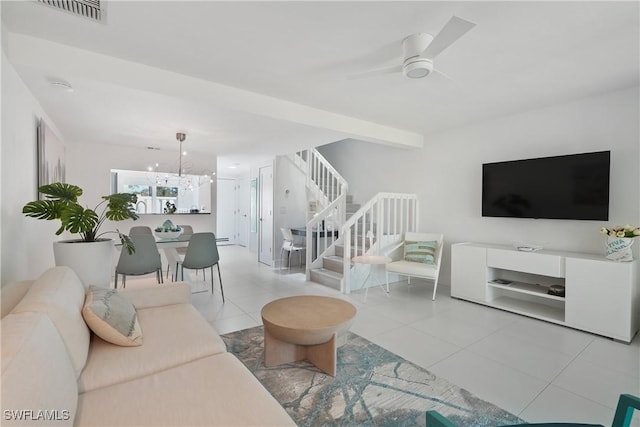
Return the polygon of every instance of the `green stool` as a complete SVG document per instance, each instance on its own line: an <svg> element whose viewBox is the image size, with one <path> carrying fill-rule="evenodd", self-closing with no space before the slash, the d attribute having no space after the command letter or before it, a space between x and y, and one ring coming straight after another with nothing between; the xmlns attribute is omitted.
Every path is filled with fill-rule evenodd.
<svg viewBox="0 0 640 427"><path fill-rule="evenodd" d="M640 398L627 394L622 394L619 399L612 424L612 427L630 427L634 410L640 410ZM436 411L431 410L426 412L426 427L458 427ZM518 424L523 425L545 427L571 427L602 426L598 424L566 423L548 423L528 424Z"/></svg>
<svg viewBox="0 0 640 427"><path fill-rule="evenodd" d="M614 418L612 425L612 427L628 427L630 426L634 409L640 411L640 398L629 394L622 394L619 399Z"/></svg>

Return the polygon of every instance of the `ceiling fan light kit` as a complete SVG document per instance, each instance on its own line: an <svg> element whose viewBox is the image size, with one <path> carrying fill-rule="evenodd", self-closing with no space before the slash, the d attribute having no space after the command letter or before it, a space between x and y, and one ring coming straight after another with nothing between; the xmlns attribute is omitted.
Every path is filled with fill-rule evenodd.
<svg viewBox="0 0 640 427"><path fill-rule="evenodd" d="M417 33L410 35L403 39L402 44L402 65L374 70L359 74L362 78L384 74L392 74L402 72L405 77L414 79L418 79L426 77L434 71L434 58L440 53L454 43L476 25L475 23L453 16L435 36L427 33Z"/></svg>
<svg viewBox="0 0 640 427"><path fill-rule="evenodd" d="M418 78L424 78L433 71L433 62L429 59L418 57L413 58L406 59L403 65L403 72L406 77L417 79Z"/></svg>
<svg viewBox="0 0 640 427"><path fill-rule="evenodd" d="M427 76L433 69L433 62L431 59L421 56L421 55L426 48L433 40L433 36L425 33L418 33L409 36L404 39L402 43L403 53L403 63L402 70L405 76L411 78L422 78Z"/></svg>

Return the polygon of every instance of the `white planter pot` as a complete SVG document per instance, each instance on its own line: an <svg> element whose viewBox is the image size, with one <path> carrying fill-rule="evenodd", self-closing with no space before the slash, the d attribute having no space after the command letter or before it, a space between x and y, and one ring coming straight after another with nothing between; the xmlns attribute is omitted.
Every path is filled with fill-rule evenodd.
<svg viewBox="0 0 640 427"><path fill-rule="evenodd" d="M95 242L84 242L76 240L66 240L53 243L54 255L56 266L67 266L74 270L86 288L90 285L105 287L110 287L111 278L113 267L114 241L110 239L105 239Z"/></svg>
<svg viewBox="0 0 640 427"><path fill-rule="evenodd" d="M633 244L633 238L627 238L623 237L621 238L608 236L606 244L606 258L611 260L624 262L633 260L632 246Z"/></svg>

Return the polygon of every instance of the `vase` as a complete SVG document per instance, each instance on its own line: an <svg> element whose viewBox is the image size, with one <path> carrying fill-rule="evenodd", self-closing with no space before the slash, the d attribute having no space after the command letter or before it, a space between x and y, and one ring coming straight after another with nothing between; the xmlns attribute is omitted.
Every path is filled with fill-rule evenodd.
<svg viewBox="0 0 640 427"><path fill-rule="evenodd" d="M110 239L104 239L94 242L84 242L77 240L69 240L53 242L54 255L56 266L67 266L74 270L86 288L92 285L109 288L113 269L114 241Z"/></svg>
<svg viewBox="0 0 640 427"><path fill-rule="evenodd" d="M606 258L615 261L625 262L634 260L633 259L632 247L633 243L633 238L608 236L606 244Z"/></svg>

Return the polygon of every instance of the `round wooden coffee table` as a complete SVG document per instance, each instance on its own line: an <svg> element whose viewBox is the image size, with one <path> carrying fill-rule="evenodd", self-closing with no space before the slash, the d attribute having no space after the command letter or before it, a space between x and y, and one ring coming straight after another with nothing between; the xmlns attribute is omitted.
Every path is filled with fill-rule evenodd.
<svg viewBox="0 0 640 427"><path fill-rule="evenodd" d="M269 367L301 360L307 359L322 371L332 376L336 375L336 357L337 349L346 339L346 333L351 325L356 313L356 308L348 302L340 299L322 296L305 295L284 298L273 301L264 306L261 313L264 327L265 366Z"/></svg>

